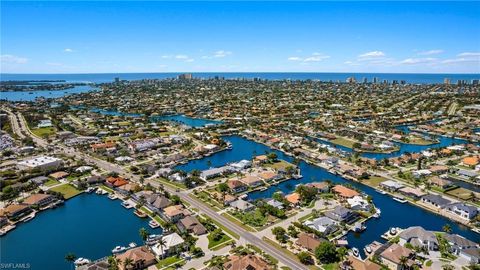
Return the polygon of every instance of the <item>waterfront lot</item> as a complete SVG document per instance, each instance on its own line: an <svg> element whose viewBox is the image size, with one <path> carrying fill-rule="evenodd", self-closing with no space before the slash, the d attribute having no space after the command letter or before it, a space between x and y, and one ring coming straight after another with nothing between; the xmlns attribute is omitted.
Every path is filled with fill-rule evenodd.
<svg viewBox="0 0 480 270"><path fill-rule="evenodd" d="M68 199L73 197L81 193L80 191L73 186L69 184L63 184L49 189L53 191L62 193L65 199Z"/></svg>

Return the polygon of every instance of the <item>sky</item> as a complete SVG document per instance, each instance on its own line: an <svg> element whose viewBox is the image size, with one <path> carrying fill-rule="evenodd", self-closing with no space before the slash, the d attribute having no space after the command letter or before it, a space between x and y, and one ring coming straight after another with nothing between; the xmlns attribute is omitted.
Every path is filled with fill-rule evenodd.
<svg viewBox="0 0 480 270"><path fill-rule="evenodd" d="M1 19L0 45L1 60L0 73L98 73L121 72L372 72L395 73L480 73L480 2L284 2L126 2L85 2L66 1L46 2L5 1L1 0Z"/></svg>

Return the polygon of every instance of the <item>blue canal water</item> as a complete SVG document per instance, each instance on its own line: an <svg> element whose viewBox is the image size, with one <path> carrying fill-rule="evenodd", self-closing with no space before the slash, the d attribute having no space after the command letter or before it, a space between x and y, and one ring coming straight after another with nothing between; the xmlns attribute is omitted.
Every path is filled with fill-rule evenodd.
<svg viewBox="0 0 480 270"><path fill-rule="evenodd" d="M155 234L160 234L162 229L151 229L148 225L148 219L141 219L134 215L132 209L128 210L122 207L119 200L111 200L104 196L93 194L83 194L66 201L63 206L38 213L34 219L26 223L21 224L15 229L0 238L1 263L29 263L32 270L71 269L72 264L65 261L64 256L71 251L78 257L97 259L111 254L111 250L118 245L125 246L132 242L142 245L142 241L139 235L139 229L143 227Z"/></svg>
<svg viewBox="0 0 480 270"><path fill-rule="evenodd" d="M454 83L458 80L465 80L470 81L473 79L480 79L480 74L428 74L390 73L316 73L274 72L238 73L234 72L230 73L214 72L210 73L192 73L193 77L198 78L213 78L216 76L228 79L241 78L257 78L273 80L281 80L285 79L298 80L304 80L339 81L344 82L349 77L354 77L360 80L367 78L370 83L374 77L381 79L379 81L387 80L391 82L394 80L404 80L408 83L443 83L444 78L448 78ZM91 74L0 74L0 80L4 81L9 80L65 80L68 82L84 82L103 83L112 82L117 77L123 80L158 79L175 78L181 73L107 73L97 74L93 73Z"/></svg>
<svg viewBox="0 0 480 270"><path fill-rule="evenodd" d="M368 229L361 234L349 233L347 236L350 246L361 249L368 244L375 240L379 241L382 234L394 226L398 227L421 226L427 229L440 231L443 225L448 223L451 224L453 232L464 236L476 242L480 242L480 235L469 230L465 227L450 221L448 219L407 203L403 204L393 200L390 196L378 193L374 189L356 182L349 181L337 175L332 174L321 168L301 161L299 165L303 178L298 180L293 179L283 182L264 191L257 191L248 194L248 199L253 200L265 198L270 198L277 191L281 191L286 194L291 193L295 188L297 184L303 184L316 181L329 180L335 183L345 184L349 184L361 190L372 197L375 205L381 209L382 213L380 219L370 219L366 224ZM220 166L243 159L250 159L255 155L262 154L273 151L277 154L279 158L292 162L293 158L286 155L282 152L274 150L262 144L235 135L223 137L232 143L233 149L231 150L219 152L211 156L198 160L194 160L186 164L175 167L187 171L196 169L202 170L212 167L216 167Z"/></svg>
<svg viewBox="0 0 480 270"><path fill-rule="evenodd" d="M223 123L220 121L201 118L195 118L183 115L168 115L166 116L154 116L152 117L152 121L170 121L179 123L192 127L202 127L208 124L218 124Z"/></svg>
<svg viewBox="0 0 480 270"><path fill-rule="evenodd" d="M35 101L36 98L44 97L45 98L59 98L67 95L87 92L96 90L98 89L87 85L83 85L81 86L76 86L70 89L50 91L49 90L27 91L16 91L0 92L0 99L10 101Z"/></svg>

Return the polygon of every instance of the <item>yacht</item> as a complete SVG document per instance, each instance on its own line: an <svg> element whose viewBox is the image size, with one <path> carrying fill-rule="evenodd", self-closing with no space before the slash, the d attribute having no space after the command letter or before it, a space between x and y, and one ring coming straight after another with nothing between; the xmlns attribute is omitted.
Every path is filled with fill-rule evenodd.
<svg viewBox="0 0 480 270"><path fill-rule="evenodd" d="M376 189L376 192L381 193L379 194L386 195L387 193L387 192L383 190Z"/></svg>
<svg viewBox="0 0 480 270"><path fill-rule="evenodd" d="M354 226L353 230L355 231L353 232L363 232L366 228L366 226L361 222L357 222Z"/></svg>
<svg viewBox="0 0 480 270"><path fill-rule="evenodd" d="M367 245L365 248L365 252L369 254L372 252L372 249L370 245Z"/></svg>
<svg viewBox="0 0 480 270"><path fill-rule="evenodd" d="M374 218L380 218L381 212L382 211L378 208L376 208L376 211L373 215Z"/></svg>
<svg viewBox="0 0 480 270"><path fill-rule="evenodd" d="M27 216L23 219L23 222L27 222L31 220L35 217L35 212L33 212Z"/></svg>
<svg viewBox="0 0 480 270"><path fill-rule="evenodd" d="M112 253L115 254L119 253L127 249L125 248L127 247L121 246L116 246L113 250L112 248Z"/></svg>
<svg viewBox="0 0 480 270"><path fill-rule="evenodd" d="M400 197L394 196L393 199L394 200L401 203L405 203L408 201L405 199Z"/></svg>
<svg viewBox="0 0 480 270"><path fill-rule="evenodd" d="M74 263L75 266L81 266L87 264L91 262L89 259L83 258L79 258L75 260Z"/></svg>
<svg viewBox="0 0 480 270"><path fill-rule="evenodd" d="M392 235L396 235L397 233L397 232L396 228L392 227L389 231L390 234Z"/></svg>
<svg viewBox="0 0 480 270"><path fill-rule="evenodd" d="M121 205L127 209L133 208L133 206L126 201L122 202Z"/></svg>
<svg viewBox="0 0 480 270"><path fill-rule="evenodd" d="M152 221L149 221L149 226L152 228L158 228L160 226L159 223L154 220L150 220Z"/></svg>
<svg viewBox="0 0 480 270"><path fill-rule="evenodd" d="M117 196L116 195L112 193L113 194L111 194L107 197L112 200L118 199L117 198Z"/></svg>
<svg viewBox="0 0 480 270"><path fill-rule="evenodd" d="M89 189L88 187L86 191L89 193L91 193L96 189L94 187L89 187Z"/></svg>

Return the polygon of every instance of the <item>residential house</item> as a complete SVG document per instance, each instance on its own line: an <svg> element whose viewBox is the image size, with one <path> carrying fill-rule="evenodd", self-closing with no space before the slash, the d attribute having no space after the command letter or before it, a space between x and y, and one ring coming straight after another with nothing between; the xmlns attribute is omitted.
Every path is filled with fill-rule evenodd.
<svg viewBox="0 0 480 270"><path fill-rule="evenodd" d="M259 177L254 175L249 174L242 177L244 178L238 179L246 185L253 188L264 184L264 183Z"/></svg>
<svg viewBox="0 0 480 270"><path fill-rule="evenodd" d="M254 205L244 200L240 199L237 200L230 203L230 206L238 210L243 211L250 211L254 209L255 207Z"/></svg>
<svg viewBox="0 0 480 270"><path fill-rule="evenodd" d="M268 263L261 258L255 255L250 254L248 255L239 256L235 255L231 255L228 259L228 261L224 263L223 268L226 270L269 270L273 269Z"/></svg>
<svg viewBox="0 0 480 270"><path fill-rule="evenodd" d="M128 181L121 177L113 177L111 176L106 179L106 184L111 187L115 187L114 188L122 186L127 184L128 182Z"/></svg>
<svg viewBox="0 0 480 270"><path fill-rule="evenodd" d="M352 210L359 211L370 211L372 207L372 205L368 203L368 201L362 197L360 196L355 196L347 199L347 202Z"/></svg>
<svg viewBox="0 0 480 270"><path fill-rule="evenodd" d="M307 187L311 187L316 188L318 192L326 193L329 192L329 185L328 183L324 181L325 182L318 182L310 183L306 184Z"/></svg>
<svg viewBox="0 0 480 270"><path fill-rule="evenodd" d="M29 205L23 204L10 204L12 205L8 205L5 209L6 216L10 219L15 220L20 218L24 216L29 214L32 210Z"/></svg>
<svg viewBox="0 0 480 270"><path fill-rule="evenodd" d="M295 206L299 205L301 201L300 198L300 194L296 192L293 192L293 193L286 195L285 198L291 205Z"/></svg>
<svg viewBox="0 0 480 270"><path fill-rule="evenodd" d="M184 217L188 214L188 210L184 209L185 208L181 205L172 205L174 206L169 206L163 209L163 211L161 214L163 217L172 222L175 223Z"/></svg>
<svg viewBox="0 0 480 270"><path fill-rule="evenodd" d="M358 219L358 214L342 206L336 206L333 210L325 212L325 216L326 216L338 222L352 223L353 222L357 219Z"/></svg>
<svg viewBox="0 0 480 270"><path fill-rule="evenodd" d="M438 176L433 176L432 178L428 179L428 181L431 185L443 189L441 190L445 190L453 186L453 182Z"/></svg>
<svg viewBox="0 0 480 270"><path fill-rule="evenodd" d="M284 209L283 203L276 200L272 198L266 201L266 205L267 204L276 208L280 209Z"/></svg>
<svg viewBox="0 0 480 270"><path fill-rule="evenodd" d="M23 203L31 206L44 207L57 200L56 199L54 196L47 194L32 194L23 201Z"/></svg>
<svg viewBox="0 0 480 270"><path fill-rule="evenodd" d="M281 175L273 171L267 170L259 173L258 176L263 180L267 182L269 182L281 179L282 177Z"/></svg>
<svg viewBox="0 0 480 270"><path fill-rule="evenodd" d="M359 270L381 270L382 268L381 266L369 260L365 260L365 261L351 255L349 255L346 260L350 263L348 267L344 264L343 264L339 267L344 270L352 270L350 269Z"/></svg>
<svg viewBox="0 0 480 270"><path fill-rule="evenodd" d="M387 190L391 192L394 192L403 187L404 187L404 185L392 180L388 180L380 183L379 186L383 189Z"/></svg>
<svg viewBox="0 0 480 270"><path fill-rule="evenodd" d="M418 200L427 194L421 190L417 188L414 188L407 186L398 190L398 192L406 196L413 198L414 200Z"/></svg>
<svg viewBox="0 0 480 270"><path fill-rule="evenodd" d="M59 172L52 173L48 176L56 180L60 180L66 178L69 174L69 173L62 171L57 171Z"/></svg>
<svg viewBox="0 0 480 270"><path fill-rule="evenodd" d="M462 250L473 249L478 249L480 246L479 244L463 237L457 234L448 234L448 233L443 235L443 239L445 239L448 243L452 252L457 255L459 255Z"/></svg>
<svg viewBox="0 0 480 270"><path fill-rule="evenodd" d="M399 244L404 245L408 243L415 247L425 248L428 250L438 250L438 241L434 233L430 231L428 231L423 228L419 226L413 226L415 227L410 227L406 229L399 234Z"/></svg>
<svg viewBox="0 0 480 270"><path fill-rule="evenodd" d="M298 238L296 242L297 245L308 250L312 252L314 252L317 247L319 246L322 241L326 241L324 240L319 238L314 234L310 234L302 232L298 235Z"/></svg>
<svg viewBox="0 0 480 270"><path fill-rule="evenodd" d="M336 194L341 198L344 199L352 198L360 195L357 191L354 190L341 185L336 185L332 188L332 192Z"/></svg>
<svg viewBox="0 0 480 270"><path fill-rule="evenodd" d="M451 203L451 201L442 197L442 196L435 194L428 194L424 196L421 199L422 202L428 205L430 205L440 209L445 207L446 206Z"/></svg>
<svg viewBox="0 0 480 270"><path fill-rule="evenodd" d="M164 258L172 254L176 254L184 250L186 246L185 240L179 235L176 232L162 237L162 242L165 244L159 243L155 244L152 248L152 250L155 254L156 255L162 258Z"/></svg>
<svg viewBox="0 0 480 270"><path fill-rule="evenodd" d="M188 216L180 220L177 224L178 229L182 232L186 232L193 233L198 236L207 233L207 229L200 223L196 217L192 216Z"/></svg>
<svg viewBox="0 0 480 270"><path fill-rule="evenodd" d="M473 206L467 205L463 203L457 202L458 203L453 203L448 205L445 207L446 211L459 217L467 221L469 221L473 219L478 213L478 208Z"/></svg>
<svg viewBox="0 0 480 270"><path fill-rule="evenodd" d="M334 232L338 229L337 224L337 222L332 219L328 217L320 217L313 220L311 220L304 222L304 226L305 225L326 235L328 235Z"/></svg>
<svg viewBox="0 0 480 270"><path fill-rule="evenodd" d="M239 193L247 190L247 186L242 182L238 180L232 179L230 180L228 180L227 184L230 189L231 192L235 194L235 193Z"/></svg>
<svg viewBox="0 0 480 270"><path fill-rule="evenodd" d="M130 249L116 256L117 259L122 262L126 261L127 258L133 261L128 267L123 263L118 264L120 270L138 270L145 269L152 265L156 264L156 259L153 253L145 246L142 246Z"/></svg>
<svg viewBox="0 0 480 270"><path fill-rule="evenodd" d="M415 253L411 250L400 245L395 243L393 244L387 243L388 247L384 248L380 248L381 252L378 256L380 261L390 269L395 270L399 270L404 269L401 262L401 258L404 257L408 258L407 265L411 267L416 263L412 259Z"/></svg>

